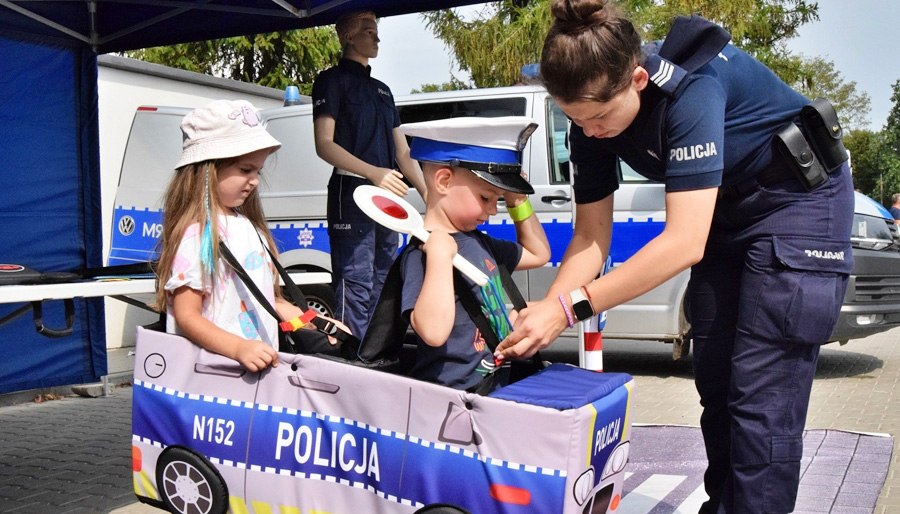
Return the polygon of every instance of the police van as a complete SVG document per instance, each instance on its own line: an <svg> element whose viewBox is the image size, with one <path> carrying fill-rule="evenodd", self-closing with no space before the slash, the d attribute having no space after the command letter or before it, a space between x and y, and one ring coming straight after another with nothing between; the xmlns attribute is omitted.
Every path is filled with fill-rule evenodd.
<svg viewBox="0 0 900 514"><path fill-rule="evenodd" d="M549 239L553 253L547 266L513 275L527 300L543 298L556 272L572 233L573 200L569 183L570 167L567 144L567 119L544 89L535 85L397 96L395 100L404 123L463 116L529 116L539 124L523 151L523 170L535 190L531 201ZM261 187L264 209L285 267L292 271L331 272L326 221L326 187L333 168L316 155L313 136L312 107L307 104L264 109L260 112L269 132L284 144L265 166ZM124 157L115 204L109 261L110 266L154 259L161 228L161 199L181 150L180 120L190 109L146 106L136 111ZM676 343L673 347L676 356L686 353L683 343L690 340L690 324L684 308L689 271L684 271L655 289L609 311L603 333L606 338L653 340ZM622 263L662 230L665 222L664 185L644 179L620 161L618 170L620 187L615 196L612 241L610 252L612 267ZM835 339L849 339L900 325L900 297L886 301L878 296L875 314L864 300L843 313ZM495 237L515 239L514 225L500 202L499 213L479 228ZM302 286L312 306L325 313L331 313L334 295L327 285ZM425 203L413 189L407 199L422 212ZM889 248L891 261L900 257L900 237ZM847 299L858 298L851 286ZM884 266L878 266L878 274L880 282ZM574 329L563 335L576 337Z"/></svg>
<svg viewBox="0 0 900 514"><path fill-rule="evenodd" d="M432 93L395 97L402 121L413 122L462 116L530 116L540 125L523 151L523 168L535 190L532 203L553 248L551 260L545 267L513 275L527 300L544 297L571 237L573 202L570 189L566 118L542 87L525 86L517 87ZM326 220L326 190L332 167L315 155L311 105L295 105L261 110L268 131L284 145L268 162L260 185L266 214L285 267L294 271L331 271ZM109 265L123 264L154 259L161 228L161 199L181 150L180 120L190 109L148 106L137 109L126 148L115 204ZM689 330L683 306L688 273L684 272L656 289L611 311L604 332L605 337L673 341L683 341ZM663 186L642 178L622 164L620 189L616 196L612 254L613 265L622 262L663 229L665 219ZM515 239L514 225L500 202L499 213L480 229L496 237ZM312 305L327 314L333 306L333 294L327 285L302 286ZM425 211L422 199L413 189L407 198L419 211Z"/></svg>

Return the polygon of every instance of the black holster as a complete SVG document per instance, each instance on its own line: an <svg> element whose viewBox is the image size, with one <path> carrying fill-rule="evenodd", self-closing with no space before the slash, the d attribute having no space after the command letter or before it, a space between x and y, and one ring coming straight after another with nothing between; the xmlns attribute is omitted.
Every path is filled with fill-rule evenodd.
<svg viewBox="0 0 900 514"><path fill-rule="evenodd" d="M797 177L808 191L814 189L826 181L827 175L848 160L849 156L841 141L843 133L835 109L826 98L818 98L801 109L799 121L804 129L802 132L795 122L789 122L776 133L775 145L784 156Z"/></svg>

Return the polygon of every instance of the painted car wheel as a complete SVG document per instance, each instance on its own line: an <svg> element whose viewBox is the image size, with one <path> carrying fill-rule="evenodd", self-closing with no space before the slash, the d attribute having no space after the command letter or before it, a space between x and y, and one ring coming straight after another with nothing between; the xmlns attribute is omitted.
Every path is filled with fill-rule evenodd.
<svg viewBox="0 0 900 514"><path fill-rule="evenodd" d="M186 449L178 447L170 447L163 452L157 462L157 486L167 509L172 513L183 514L224 514L228 507L228 497L227 488L221 476L204 458Z"/></svg>

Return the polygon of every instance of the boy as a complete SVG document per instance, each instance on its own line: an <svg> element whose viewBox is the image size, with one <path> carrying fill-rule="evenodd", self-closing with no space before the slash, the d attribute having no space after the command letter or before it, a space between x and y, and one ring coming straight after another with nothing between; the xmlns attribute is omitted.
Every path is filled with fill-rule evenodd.
<svg viewBox="0 0 900 514"><path fill-rule="evenodd" d="M504 265L509 271L536 268L548 262L551 254L547 238L526 196L535 191L521 175L520 152L537 125L528 117L477 118L466 117L400 125L400 132L413 137L410 155L421 162L426 184L427 197L424 227L431 232L427 242L403 253L401 264L403 287L401 311L415 331L418 346L416 362L410 374L417 378L460 389L466 389L478 383L494 366L494 359L482 336L454 293L452 258L457 251L489 276L489 284L482 288L464 279L481 301L481 308L500 340L511 330L505 311L506 298L500 285L498 265ZM503 197L515 226L518 243L495 239L483 234L476 234L477 226L497 212L496 202Z"/></svg>

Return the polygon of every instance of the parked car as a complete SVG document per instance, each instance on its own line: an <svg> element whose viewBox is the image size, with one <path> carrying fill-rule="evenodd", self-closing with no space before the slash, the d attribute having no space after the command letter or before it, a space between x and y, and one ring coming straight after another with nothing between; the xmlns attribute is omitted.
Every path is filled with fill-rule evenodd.
<svg viewBox="0 0 900 514"><path fill-rule="evenodd" d="M535 190L531 203L549 238L552 254L549 264L541 268L512 274L527 300L542 299L553 279L572 234L573 205L571 195L567 141L567 119L543 88L532 86L442 92L400 96L395 99L404 123L460 116L493 116L522 115L531 117L540 125L522 152L523 168ZM326 220L326 188L332 167L315 155L311 105L300 105L261 110L269 131L284 144L264 172L263 205L285 266L291 271L331 271ZM179 124L188 108L140 107L135 114L124 158L115 204L109 264L122 264L153 259L162 216L160 199L181 151ZM603 333L606 338L653 340L675 343L672 355L685 355L683 343L690 341L690 325L685 306L685 295L690 271L684 271L656 288L609 311ZM651 182L619 162L620 188L615 195L613 232L610 253L613 267L623 262L664 229L665 220L664 184ZM858 311L846 311L833 340L861 337L892 326L900 314L900 297L880 297L869 301L848 292L848 306ZM896 250L882 249L859 260L851 290L868 282L869 275L890 276L887 260L895 257ZM496 237L514 239L514 226L500 204L500 213L479 228ZM313 306L326 313L332 310L333 293L327 285L302 287ZM879 310L869 324L862 317L867 302ZM407 198L420 211L425 210L421 197L413 191ZM578 333L572 328L562 335L574 338ZM880 265L873 264L877 255Z"/></svg>
<svg viewBox="0 0 900 514"><path fill-rule="evenodd" d="M844 341L881 332L900 325L900 229L887 209L875 201L857 192L851 240L853 248L854 266L839 318L829 341Z"/></svg>

